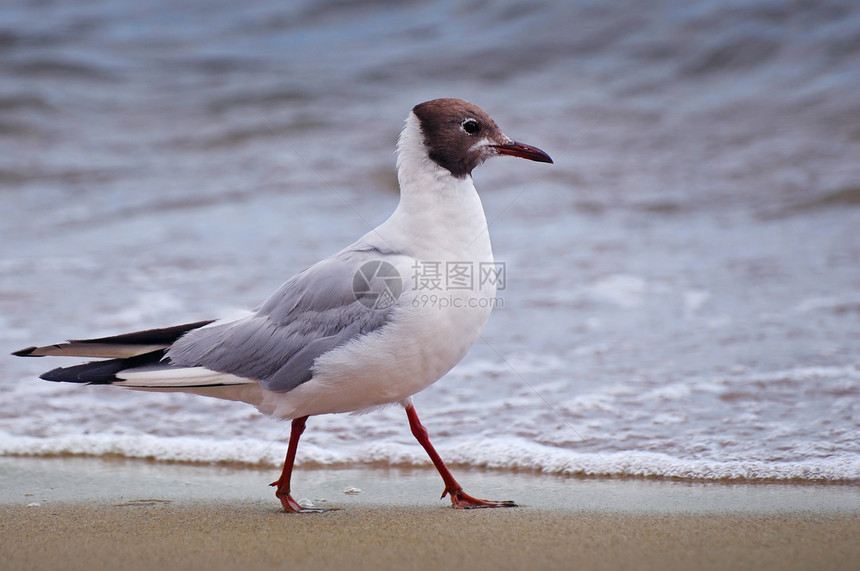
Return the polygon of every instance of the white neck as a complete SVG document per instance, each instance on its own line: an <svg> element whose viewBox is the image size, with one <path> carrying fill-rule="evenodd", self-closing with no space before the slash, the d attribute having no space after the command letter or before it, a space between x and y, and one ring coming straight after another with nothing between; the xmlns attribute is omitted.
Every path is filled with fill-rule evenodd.
<svg viewBox="0 0 860 571"><path fill-rule="evenodd" d="M492 253L483 207L470 175L458 180L449 171L429 159L417 117L411 112L397 144L397 171L401 194L399 205L391 217L375 230L390 247L403 250L413 256L428 259L462 259L492 261Z"/></svg>

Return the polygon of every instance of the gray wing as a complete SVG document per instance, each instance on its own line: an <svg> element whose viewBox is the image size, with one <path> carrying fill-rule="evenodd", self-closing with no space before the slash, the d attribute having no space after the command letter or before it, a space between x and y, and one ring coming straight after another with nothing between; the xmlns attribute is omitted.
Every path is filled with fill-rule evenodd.
<svg viewBox="0 0 860 571"><path fill-rule="evenodd" d="M365 299L357 299L354 289L355 273L366 263L381 260L396 266L405 256L375 250L346 250L311 267L290 279L265 301L255 313L236 321L220 322L188 332L167 351L166 357L173 366L202 366L212 370L259 380L265 389L278 392L286 392L311 379L314 361L322 354L354 338L377 330L390 321L397 305L375 307Z"/></svg>

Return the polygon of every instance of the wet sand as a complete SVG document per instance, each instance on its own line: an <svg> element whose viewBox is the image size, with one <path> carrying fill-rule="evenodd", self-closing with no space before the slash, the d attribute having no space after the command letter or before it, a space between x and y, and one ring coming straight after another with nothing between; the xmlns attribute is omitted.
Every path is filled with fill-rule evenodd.
<svg viewBox="0 0 860 571"><path fill-rule="evenodd" d="M732 485L610 480L574 480L532 475L464 471L458 475L468 492L497 499L517 498L522 508L456 511L438 499L439 483L431 470L300 470L296 484L319 505L341 508L321 514L284 514L266 484L271 471L176 465L124 460L0 458L0 557L4 569L244 569L448 569L856 569L860 564L859 515L857 486ZM364 487L360 494L343 493L350 482Z"/></svg>
<svg viewBox="0 0 860 571"><path fill-rule="evenodd" d="M0 548L5 569L155 569L365 569L457 569L856 569L860 559L859 514L800 514L742 515L636 514L518 509L460 511L441 507L365 506L319 514L284 514L270 502L182 505L143 501L96 507L79 504L60 504L40 507L0 506Z"/></svg>

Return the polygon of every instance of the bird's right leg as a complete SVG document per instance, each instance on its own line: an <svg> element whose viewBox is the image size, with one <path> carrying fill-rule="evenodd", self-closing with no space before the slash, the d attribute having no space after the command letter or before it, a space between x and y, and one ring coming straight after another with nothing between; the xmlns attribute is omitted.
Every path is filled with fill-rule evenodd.
<svg viewBox="0 0 860 571"><path fill-rule="evenodd" d="M290 437L288 449L283 468L280 478L270 485L276 486L276 496L281 502L286 512L293 513L316 513L328 511L320 508L304 508L290 496L290 484L292 471L296 455L299 440L304 430L308 416L303 417L292 420Z"/></svg>

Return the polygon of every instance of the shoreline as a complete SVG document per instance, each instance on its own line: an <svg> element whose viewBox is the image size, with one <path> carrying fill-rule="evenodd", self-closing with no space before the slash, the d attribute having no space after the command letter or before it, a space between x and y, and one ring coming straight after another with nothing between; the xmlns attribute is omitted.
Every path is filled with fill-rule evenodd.
<svg viewBox="0 0 860 571"><path fill-rule="evenodd" d="M583 478L520 472L490 471L454 468L454 475L469 494L490 499L510 499L530 508L562 510L589 510L638 513L712 513L851 512L860 513L860 496L857 485L841 483L753 483L658 480L639 478ZM268 484L279 476L280 469L172 463L120 458L66 457L0 457L0 505L71 503L107 504L144 498L159 498L172 503L274 501L274 493ZM300 468L294 472L293 487L296 499L309 499L324 506L385 505L445 506L448 501L440 502L441 480L434 469L393 467ZM344 493L347 488L360 491Z"/></svg>
<svg viewBox="0 0 860 571"><path fill-rule="evenodd" d="M504 475L517 475L568 480L633 481L675 483L753 486L764 485L860 487L860 478L827 479L823 478L784 478L762 477L756 478L734 477L723 477L715 478L606 473L566 472L562 473L544 472L538 469L497 467L476 467L447 462L448 467L457 472L486 473ZM156 466L224 469L238 472L249 471L281 471L281 462L274 464L262 463L250 463L226 460L212 462L201 460L180 460L130 456L117 453L99 454L61 452L41 454L0 453L0 464L5 460L40 461L83 461L151 464ZM431 465L417 466L410 464L391 464L384 462L352 463L321 463L313 461L296 462L296 471L308 472L319 471L346 471L350 470L419 472L428 470L436 474Z"/></svg>
<svg viewBox="0 0 860 571"><path fill-rule="evenodd" d="M459 470L454 473L467 491L479 497L516 500L521 507L483 510L453 510L447 499L440 501L441 481L433 469L299 469L294 476L295 498L311 498L317 506L337 508L321 514L284 514L269 485L278 470L179 465L133 460L81 458L0 458L0 552L6 568L55 569L121 568L126 569L269 569L291 567L306 569L350 568L587 569L754 569L855 568L860 560L860 497L855 486L768 484L708 484L609 479L601 480ZM360 493L345 493L348 487L361 488Z"/></svg>

